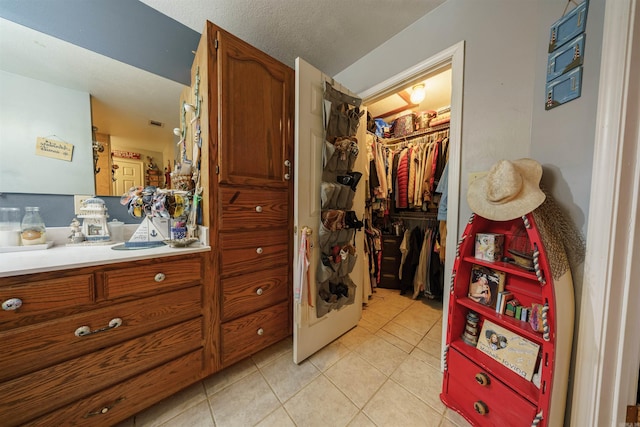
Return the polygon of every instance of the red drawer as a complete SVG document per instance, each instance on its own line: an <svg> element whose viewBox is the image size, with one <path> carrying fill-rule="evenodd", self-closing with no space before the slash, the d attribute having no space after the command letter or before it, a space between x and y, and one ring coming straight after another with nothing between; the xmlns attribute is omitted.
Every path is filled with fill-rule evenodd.
<svg viewBox="0 0 640 427"><path fill-rule="evenodd" d="M452 348L448 355L448 371L449 379L446 393L451 402L472 419L474 424L481 425L512 426L530 426L536 414L536 406L518 394L513 390ZM487 381L485 385L480 384L476 379L477 374L484 375ZM485 415L478 413L475 408L476 404L487 408Z"/></svg>

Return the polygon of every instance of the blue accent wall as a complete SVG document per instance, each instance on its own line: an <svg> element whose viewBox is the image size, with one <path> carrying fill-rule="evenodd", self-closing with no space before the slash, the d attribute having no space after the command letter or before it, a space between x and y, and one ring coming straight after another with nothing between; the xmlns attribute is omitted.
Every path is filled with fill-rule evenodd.
<svg viewBox="0 0 640 427"><path fill-rule="evenodd" d="M74 195L27 194L17 193L0 193L0 207L16 207L21 208L22 215L24 215L24 207L29 206L36 206L40 207L40 212L46 227L68 227L75 216L74 211ZM114 196L100 196L100 199L104 200L108 210L109 220L117 219L128 224L140 224L142 220L130 216L127 211L126 207L120 204L120 197Z"/></svg>

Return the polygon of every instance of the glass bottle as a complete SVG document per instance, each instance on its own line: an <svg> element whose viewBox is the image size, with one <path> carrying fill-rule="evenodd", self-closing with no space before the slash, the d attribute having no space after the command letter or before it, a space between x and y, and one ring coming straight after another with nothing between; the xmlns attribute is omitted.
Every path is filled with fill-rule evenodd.
<svg viewBox="0 0 640 427"><path fill-rule="evenodd" d="M23 245L29 245L46 244L46 230L45 225L40 215L40 207L25 207L25 215L23 218L21 225L21 240Z"/></svg>

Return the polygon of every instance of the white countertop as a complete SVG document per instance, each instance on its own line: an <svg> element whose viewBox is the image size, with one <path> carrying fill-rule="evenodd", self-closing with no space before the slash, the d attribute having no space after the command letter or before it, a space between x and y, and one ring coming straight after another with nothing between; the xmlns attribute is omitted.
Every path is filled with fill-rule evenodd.
<svg viewBox="0 0 640 427"><path fill-rule="evenodd" d="M60 270L97 265L107 264L168 256L172 256L209 251L210 246L197 242L187 247L175 248L165 245L159 247L130 250L112 250L113 246L122 244L122 242L114 242L108 245L88 246L66 246L66 236L69 230L62 227L60 231L47 228L47 238L53 237L54 244L51 248L39 250L0 253L0 277L4 277L27 274ZM65 237L61 238L63 233Z"/></svg>

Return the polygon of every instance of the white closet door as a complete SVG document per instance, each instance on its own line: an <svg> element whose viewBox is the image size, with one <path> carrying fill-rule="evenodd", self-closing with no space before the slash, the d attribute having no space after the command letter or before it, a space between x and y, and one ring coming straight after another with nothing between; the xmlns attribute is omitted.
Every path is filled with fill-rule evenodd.
<svg viewBox="0 0 640 427"><path fill-rule="evenodd" d="M293 359L296 364L301 362L349 330L356 326L362 315L362 295L364 263L359 261L349 277L357 286L355 302L334 310L319 318L316 314L316 270L321 257L317 243L321 211L320 188L323 164L322 159L322 152L324 141L323 106L323 92L324 82L332 79L300 58L296 58L295 174L294 179L294 190L295 194L294 215L295 230L294 271L298 269L301 235L305 227L311 230L310 239L312 246L309 258L310 263L308 271L309 284L304 286L300 303L294 302L294 323L293 334L294 340ZM366 114L364 114L358 130L359 153L354 170L365 173L366 157L365 135L366 129ZM364 212L364 188L368 179L364 175L356 191L353 209L361 220ZM356 233L357 256L361 260L365 258L363 234L362 230ZM301 275L294 273L294 287L300 285ZM339 85L334 84L335 89L350 93Z"/></svg>

